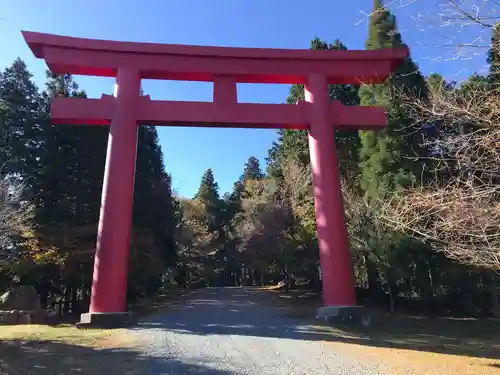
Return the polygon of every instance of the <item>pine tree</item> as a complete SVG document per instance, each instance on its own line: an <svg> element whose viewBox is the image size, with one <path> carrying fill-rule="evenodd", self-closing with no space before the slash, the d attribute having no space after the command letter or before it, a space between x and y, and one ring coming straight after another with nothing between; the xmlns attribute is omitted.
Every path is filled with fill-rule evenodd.
<svg viewBox="0 0 500 375"><path fill-rule="evenodd" d="M86 98L85 92L81 91L71 75L60 76L47 72L46 91L42 92L45 119L43 126L43 152L40 156L37 182L33 189L36 206L36 234L40 249L52 249L57 251L57 257L44 264L38 276L43 280L41 288L47 288L47 282L60 283L61 290L67 299L76 299L75 295L79 289L82 296L88 295L92 279L92 266L99 211L106 152L107 128L70 125L52 125L49 117L51 100L57 96L69 96ZM47 274L51 269L60 267L60 280L56 280L54 274ZM59 258L65 261L57 263Z"/></svg>
<svg viewBox="0 0 500 375"><path fill-rule="evenodd" d="M89 229L97 223L99 213L108 131L107 127L94 127L82 125L52 125L48 119L45 128L45 153L42 160L40 184L38 190L37 200L39 204L38 217L40 223L49 228L75 226L89 226ZM69 74L60 76L47 72L47 89L44 95L47 114L53 97L66 96L86 98L85 91L80 91L77 84Z"/></svg>
<svg viewBox="0 0 500 375"><path fill-rule="evenodd" d="M43 152L43 132L42 125L45 120L42 101L37 88L31 79L31 75L23 61L17 58L13 64L0 72L0 177L3 196L3 216L0 220L3 224L4 229L0 240L7 240L10 246L2 246L4 251L8 251L10 264L23 257L25 237L36 225L29 216L29 224L23 220L23 208L33 204L33 195L36 191L39 175L40 157ZM8 281L12 280L13 275L17 276L30 272L26 267L19 267L20 273L8 274ZM4 264L0 268L0 284L3 284L1 279L5 276L4 271L9 268ZM22 224L12 233L9 229L16 223ZM16 214L12 223L8 219L8 212Z"/></svg>
<svg viewBox="0 0 500 375"><path fill-rule="evenodd" d="M220 221L221 201L219 197L219 188L217 183L215 180L212 169L207 169L202 177L199 189L194 198L195 199L200 201L205 205L207 217L206 218L209 225L209 232L213 232L220 229Z"/></svg>
<svg viewBox="0 0 500 375"><path fill-rule="evenodd" d="M45 121L42 102L38 89L32 81L32 76L27 69L26 64L20 59L16 59L12 65L0 73L0 166L2 174L21 180L30 187L35 182L40 156L43 150L43 130L42 126Z"/></svg>
<svg viewBox="0 0 500 375"><path fill-rule="evenodd" d="M371 210L366 212L366 216L363 220L367 247L363 253L369 287L373 296L380 295L381 288L377 274L382 270L390 299L390 310L394 311L394 301L397 273L409 267L407 261L410 241L399 233L389 232L379 219L376 211L377 203L391 194L394 190L408 186L416 182L416 176L420 176L423 164L418 157L423 154L428 157L428 150L421 147L423 131L415 126L410 117L406 116L404 101L399 99L403 96L426 99L427 91L426 83L414 62L409 58L397 67L385 83L376 85L365 85L359 89L360 105L385 107L388 115L388 128L378 131L359 131L361 144L359 169L360 173L360 186L365 195L373 205ZM395 16L379 0L375 0L372 14L369 21L369 32L366 44L367 49L404 47L401 36L397 29Z"/></svg>
<svg viewBox="0 0 500 375"><path fill-rule="evenodd" d="M223 218L223 224L226 228L227 233L232 231L232 222L235 217L242 209L241 204L245 189L245 184L250 181L259 181L264 180L265 176L261 169L259 160L255 157L251 155L245 164L243 172L238 181L234 182L232 192L225 196L222 204L223 208L221 213Z"/></svg>
<svg viewBox="0 0 500 375"><path fill-rule="evenodd" d="M162 152L159 143L156 127L141 125L138 130L138 139L134 197L133 226L138 231L144 230L148 231L154 240L154 245L162 251L161 256L165 264L175 261L175 228L176 224L173 199L172 195L171 178L165 171Z"/></svg>
<svg viewBox="0 0 500 375"><path fill-rule="evenodd" d="M215 180L212 169L207 169L202 177L200 185L198 191L193 199L199 199L204 203L210 206L216 206L219 200L219 188L217 183Z"/></svg>
<svg viewBox="0 0 500 375"><path fill-rule="evenodd" d="M281 175L280 166L286 158L292 160L302 166L309 165L309 153L308 136L307 131L303 130L299 131L293 130L279 130L278 140L273 145L266 160L268 164L268 174L273 177L280 179ZM337 147L337 152L339 160L341 172L343 176L350 174L357 168L357 150L359 146L359 138L357 132L343 131L336 130L335 132ZM338 100L345 105L355 105L359 104L359 99L357 94L359 87L358 85L329 85L329 95L331 100ZM310 48L313 50L347 50L347 47L337 39L332 45L318 38L314 38L311 42ZM287 104L294 104L299 100L304 100L304 85L292 85L290 92L286 100Z"/></svg>
<svg viewBox="0 0 500 375"><path fill-rule="evenodd" d="M141 125L138 129L138 134L133 213L131 253L132 260L128 281L129 299L133 299L141 295L156 291L161 284L161 278L168 266L172 266L175 262L177 257L176 250L175 233L177 224L176 207L172 196L171 177L164 169L163 156L155 126Z"/></svg>
<svg viewBox="0 0 500 375"><path fill-rule="evenodd" d="M382 196L398 186L407 186L413 182L418 166L413 160L418 156L420 139L418 132L408 136L415 130L404 114L404 107L398 102L397 97L401 90L408 95L417 95L421 97L426 96L426 84L417 67L409 57L404 63L399 66L386 83L378 85L364 85L359 91L360 105L375 105L387 108L389 128L381 131L360 131L361 146L360 155L360 179L361 187L369 197L374 198ZM373 10L369 24L369 33L366 44L367 49L404 47L401 36L397 29L395 16L384 6L380 0L375 0Z"/></svg>
<svg viewBox="0 0 500 375"><path fill-rule="evenodd" d="M243 182L247 180L260 180L264 178L264 175L260 167L260 163L258 159L253 156L251 156L247 161L245 164L243 173L239 180Z"/></svg>
<svg viewBox="0 0 500 375"><path fill-rule="evenodd" d="M488 51L487 61L489 65L489 73L488 78L491 84L497 86L500 80L500 22L495 25L492 31L491 45Z"/></svg>
<svg viewBox="0 0 500 375"><path fill-rule="evenodd" d="M194 198L194 202L200 202L203 209L202 217L196 218L197 224L200 228L200 232L204 233L203 238L202 254L200 254L207 268L211 270L212 277L210 277L209 284L217 283L215 277L219 278L225 271L229 265L228 261L230 257L228 251L232 244L228 237L230 219L227 210L229 202L220 199L219 194L219 187L214 177L212 169L207 169L202 177L199 189Z"/></svg>

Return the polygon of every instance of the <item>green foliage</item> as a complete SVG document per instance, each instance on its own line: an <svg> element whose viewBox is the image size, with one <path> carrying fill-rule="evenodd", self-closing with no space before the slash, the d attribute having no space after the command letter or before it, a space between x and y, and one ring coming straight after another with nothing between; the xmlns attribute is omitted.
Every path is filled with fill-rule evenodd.
<svg viewBox="0 0 500 375"><path fill-rule="evenodd" d="M206 170L193 200L172 197L171 177L165 170L157 132L153 126L140 126L138 135L128 296L130 301L156 291L172 266L176 264L176 280L181 286L234 285L278 283L286 272L306 281L314 288L321 289L317 270L319 250L316 234L312 180L307 131L281 130L268 153L266 174L256 157L249 158L232 190L222 198L212 170ZM426 159L434 152L446 153L439 142L472 129L478 124L461 122L446 128L438 120L423 129L416 123L405 99L409 97L427 102L428 88L460 93L465 98L479 88L487 91L496 81L497 65L495 49L498 37L497 27L492 38L492 48L489 54L490 74L486 77L474 75L459 85L435 74L424 79L410 57L381 85L329 85L329 97L346 105L378 105L386 108L389 121L388 129L375 132L349 132L333 130L339 159L346 215L355 277L361 303L428 313L478 315L494 311L497 276L477 268L458 264L419 240L389 228L380 218L381 207L399 190L412 185L430 186L429 169L443 181L453 178L456 170L434 171L436 165ZM61 298L81 300L84 311L89 298L108 131L107 127L96 127L49 124L49 106L54 96L85 97L71 75L48 74L46 91L39 93L24 63L18 59L0 74L0 174L27 186L23 198L34 204L34 226L24 231L8 250L14 255L8 266L0 269L0 289L16 283L28 283L36 286L46 304ZM379 0L375 0L365 48L405 47L394 16ZM309 46L314 50L347 50L338 39L330 44L316 37ZM293 85L285 102L292 105L304 99L304 85Z"/></svg>
<svg viewBox="0 0 500 375"><path fill-rule="evenodd" d="M86 126L59 125L55 126L50 123L47 113L44 125L43 155L39 171L39 177L34 196L37 206L37 220L42 231L54 232L55 227L64 232L64 227L86 225L96 222L99 211L102 183L104 172L103 165L106 155L106 146L108 134L108 129L104 127L95 128ZM79 90L71 75L58 76L47 73L47 89L44 93L45 109L48 112L51 99L58 96L86 97L85 93ZM94 147L88 147L89 141Z"/></svg>
<svg viewBox="0 0 500 375"><path fill-rule="evenodd" d="M28 283L34 285L41 294L42 300L79 298L82 302L81 309L85 310L88 302L102 186L108 134L108 127L75 126L70 124L53 126L49 121L50 102L55 96L85 97L71 75L58 76L48 72L46 90L39 94L24 63L18 59L0 74L0 156L3 167L2 175L22 181L26 188L25 198L33 202L35 215L33 230L26 232L11 251L18 256L7 268L2 270L4 280L9 280L3 287L18 283ZM129 296L133 297L156 288L161 281L161 274L175 261L176 253L174 233L177 224L172 197L170 176L165 172L155 127L142 126L139 130L133 225L134 229L133 241L133 257Z"/></svg>
<svg viewBox="0 0 500 375"><path fill-rule="evenodd" d="M285 164L287 160L293 160L301 166L305 166L309 164L309 148L307 131L285 130L279 130L278 140L274 142L266 160L268 164L268 174L273 177L279 180L283 178L280 167ZM335 133L337 148L337 152L340 164L341 173L345 177L352 174L352 172L357 166L359 139L358 135L356 131L346 131L332 130L332 137ZM329 94L330 100L338 100L345 105L355 105L359 104L358 92L359 86L355 85L343 84L345 85L329 85ZM347 50L347 47L338 40L331 44L316 38L311 41L310 49L315 50ZM304 100L304 85L292 85L288 96L286 100L287 104L294 104L300 100Z"/></svg>
<svg viewBox="0 0 500 375"><path fill-rule="evenodd" d="M7 175L12 178L22 179L28 176L32 177L23 181L29 186L38 178L36 172L39 165L40 150L39 145L43 138L43 131L42 126L45 120L42 105L42 100L37 88L31 80L32 76L27 70L26 64L18 58L11 66L6 68L0 75L0 168L2 168L2 174Z"/></svg>
<svg viewBox="0 0 500 375"><path fill-rule="evenodd" d="M201 181L199 189L194 198L195 200L199 200L206 208L205 220L209 228L209 232L217 231L220 230L221 220L219 213L220 212L222 203L219 196L219 188L217 183L215 180L212 169L208 169L204 174Z"/></svg>
<svg viewBox="0 0 500 375"><path fill-rule="evenodd" d="M159 259L164 266L174 264L176 259L175 236L175 230L177 222L172 194L171 177L165 170L162 151L158 142L158 136L155 126L139 126L134 196L133 227L138 230L148 230L157 249L161 249Z"/></svg>
<svg viewBox="0 0 500 375"><path fill-rule="evenodd" d="M407 100L429 101L428 88L448 91L460 89L464 94L486 84L485 77L474 76L459 86L438 75L431 75L425 81L412 59L408 57L384 84L359 87L354 85L329 85L330 100L338 100L347 105L377 105L387 108L389 128L375 132L335 132L337 149L340 162L344 201L354 270L360 303L367 305L386 306L392 311L397 309L423 313L480 315L498 309L498 292L495 285L499 278L478 269L457 264L418 239L392 229L381 218L382 208L396 192L409 186L429 186L433 178L450 179L450 172L439 169L432 153L445 152L440 142L455 135L453 130L436 121L423 127L415 121ZM256 163L248 161L241 177L234 185L234 190L225 196L217 214L225 225L225 240L217 251L222 258L213 257L202 260L196 265L206 271L198 277L225 285L277 283L286 271L320 289L317 269L318 255L307 131L282 130L268 152L266 177L250 171ZM380 0L374 2L374 12L371 18L366 48L405 47L397 30L395 18ZM286 103L293 105L304 98L304 85L292 85ZM311 49L346 49L339 41L329 44L317 38L311 42ZM192 250L206 237L209 250L214 240L204 226L192 240ZM204 217L205 208L199 205L198 217ZM213 275L227 275L221 278Z"/></svg>
<svg viewBox="0 0 500 375"><path fill-rule="evenodd" d="M212 169L207 169L202 178L199 189L194 198L194 199L198 199L205 203L211 206L217 206L219 199L219 188L217 183L215 180Z"/></svg>
<svg viewBox="0 0 500 375"><path fill-rule="evenodd" d="M251 156L245 164L243 173L241 177L240 176L240 181L253 180L260 180L264 178L264 175L261 169L259 160L255 157Z"/></svg>
<svg viewBox="0 0 500 375"><path fill-rule="evenodd" d="M360 185L370 199L377 199L400 187L408 186L414 183L421 169L420 164L414 160L421 154L420 145L422 141L418 131L413 125L411 120L405 116L405 108L398 96L403 95L416 94L424 98L426 94L426 83L414 62L409 58L399 66L386 83L379 85L365 85L359 90L360 104L367 106L375 105L385 107L388 114L388 128L380 131L360 131L361 144L360 153ZM391 48L404 47L401 36L397 29L395 16L383 6L381 1L375 1L373 10L369 23L369 30L366 45L366 49Z"/></svg>
<svg viewBox="0 0 500 375"><path fill-rule="evenodd" d="M488 51L487 62L489 65L489 74L488 79L491 84L498 85L500 78L500 23L497 23L492 32L491 45Z"/></svg>

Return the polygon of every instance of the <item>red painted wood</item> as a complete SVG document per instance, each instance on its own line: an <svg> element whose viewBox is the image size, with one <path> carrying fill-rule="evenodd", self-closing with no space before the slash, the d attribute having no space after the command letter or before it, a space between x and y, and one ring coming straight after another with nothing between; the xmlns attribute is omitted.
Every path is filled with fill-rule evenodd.
<svg viewBox="0 0 500 375"><path fill-rule="evenodd" d="M126 308L126 298L128 265L132 216L132 209L138 128L135 119L137 112L137 98L140 92L140 80L138 72L134 70L121 69L117 77L118 88L115 108L110 126L99 222L97 244L94 265L90 312L124 312Z"/></svg>
<svg viewBox="0 0 500 375"><path fill-rule="evenodd" d="M56 124L91 125L109 125L113 117L115 104L114 97L110 95L102 95L102 99L94 99L72 98L58 97L53 99L51 105L51 111L50 115L52 123Z"/></svg>
<svg viewBox="0 0 500 375"><path fill-rule="evenodd" d="M311 114L311 108L309 103L302 101L298 105L278 104L232 103L233 96L221 97L221 103L169 101L152 101L143 96L138 99L138 112L136 121L142 124L205 127L291 129L309 129ZM51 111L52 122L59 124L78 124L101 125L109 124L113 116L114 98L108 95L103 95L103 99L60 98L53 100ZM329 116L330 127L342 130L376 129L386 126L386 118L384 110L378 107L343 106L340 102L336 101L329 104Z"/></svg>
<svg viewBox="0 0 500 375"><path fill-rule="evenodd" d="M315 209L322 276L323 298L326 306L354 306L356 302L352 272L348 238L345 220L339 168L337 158L335 137L330 121L331 106L329 100L327 79L322 75L312 75L305 87L305 99L312 105L311 118L311 124L309 132L309 143L314 192Z"/></svg>
<svg viewBox="0 0 500 375"><path fill-rule="evenodd" d="M326 305L351 306L355 304L355 300L349 249L340 186L339 171L335 149L334 129L374 129L386 126L385 110L379 108L343 106L340 102L329 103L328 83L382 83L394 68L407 57L407 49L386 49L370 51L321 51L168 45L94 40L28 32L23 32L25 39L35 55L44 59L52 72L117 77L118 89L117 99L106 94L100 99L57 98L52 102L51 118L54 123L110 125L110 133L103 190L90 311L100 313L124 311L127 276L127 263L129 246L138 124L225 127L308 129L313 177L316 216L323 277L324 300ZM152 101L148 96L139 96L140 78L204 81L214 82L214 103L198 102ZM306 100L295 105L281 104L251 104L237 103L237 82L264 83L305 83Z"/></svg>
<svg viewBox="0 0 500 375"><path fill-rule="evenodd" d="M220 106L231 107L237 103L237 89L236 80L231 76L215 76L214 81L213 102Z"/></svg>
<svg viewBox="0 0 500 375"><path fill-rule="evenodd" d="M95 40L29 32L23 31L24 38L36 56L45 59L50 69L56 73L66 73L101 76L116 76L118 67L138 68L142 78L199 81L213 81L216 75L232 75L237 82L262 83L305 83L309 74L322 74L328 77L328 83L374 83L383 82L394 67L408 55L407 48L364 51L324 51L196 46L189 46Z"/></svg>

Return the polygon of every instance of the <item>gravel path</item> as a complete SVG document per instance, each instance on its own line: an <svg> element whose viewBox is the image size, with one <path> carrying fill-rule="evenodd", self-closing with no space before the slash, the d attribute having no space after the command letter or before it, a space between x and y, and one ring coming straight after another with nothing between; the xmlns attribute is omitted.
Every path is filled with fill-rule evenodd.
<svg viewBox="0 0 500 375"><path fill-rule="evenodd" d="M192 293L183 300L182 307L168 313L152 317L147 321L141 323L133 332L147 343L144 358L150 369L149 374L161 375L191 374L220 375L230 374L241 375L293 375L379 374L370 364L338 354L330 343L311 327L304 325L293 319L280 314L264 300L262 293L250 288L209 288Z"/></svg>

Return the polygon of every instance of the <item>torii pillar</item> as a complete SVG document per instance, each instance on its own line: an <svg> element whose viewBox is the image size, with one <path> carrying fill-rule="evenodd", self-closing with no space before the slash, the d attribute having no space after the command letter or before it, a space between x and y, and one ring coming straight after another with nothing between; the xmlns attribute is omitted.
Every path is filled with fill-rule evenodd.
<svg viewBox="0 0 500 375"><path fill-rule="evenodd" d="M116 96L113 117L110 123L101 205L93 278L90 308L90 314L105 313L110 312L117 313L126 311L125 301L126 297L131 225L132 221L132 210L138 130L137 123L137 111L140 92L141 79L138 71L134 69L120 69L117 74L115 94ZM119 257L117 253L108 249L121 249Z"/></svg>
<svg viewBox="0 0 500 375"><path fill-rule="evenodd" d="M349 247L349 243L345 219L339 169L336 150L335 132L332 132L330 109L330 101L328 91L328 83L326 77L319 75L311 75L305 86L305 100L312 104L311 122L309 132L309 139L310 157L314 189L314 198L317 230L320 253L320 261L322 277L323 295L325 307L318 311L318 317L325 318L342 314L350 315L356 312L356 300ZM346 289L346 285L352 286Z"/></svg>
<svg viewBox="0 0 500 375"><path fill-rule="evenodd" d="M348 106L329 101L328 84L382 83L408 55L407 48L364 51L320 51L188 46L121 42L75 38L30 32L22 32L34 55L44 59L52 72L114 77L117 81L117 96L103 95L101 99L57 98L52 101L51 118L53 123L66 124L109 125L110 129L94 268L90 312L82 315L81 326L118 327L129 321L126 309L126 290L131 227L134 178L138 127L142 124L167 125L308 130L323 288L324 307L319 310L318 317L351 316L357 311L347 232L345 222L334 130L373 130L386 126L386 116L382 108ZM214 102L153 101L147 96L140 96L140 83L142 78L214 82ZM255 83L305 84L306 99L297 105L237 103L237 86L238 82Z"/></svg>

